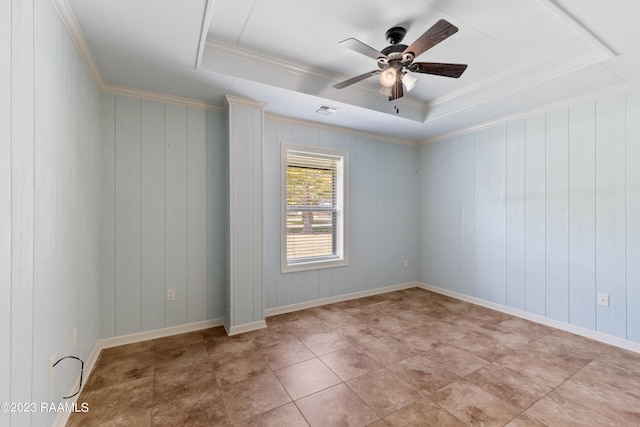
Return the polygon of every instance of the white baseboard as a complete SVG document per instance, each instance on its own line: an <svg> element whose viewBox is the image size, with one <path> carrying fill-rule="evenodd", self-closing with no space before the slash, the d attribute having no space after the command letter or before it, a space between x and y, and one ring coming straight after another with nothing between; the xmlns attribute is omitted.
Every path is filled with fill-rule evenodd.
<svg viewBox="0 0 640 427"><path fill-rule="evenodd" d="M266 321L264 320L236 325L230 326L225 318L224 326L226 331L229 336L235 335L252 331L262 329L267 327Z"/></svg>
<svg viewBox="0 0 640 427"><path fill-rule="evenodd" d="M85 360L82 378L82 387L86 384L90 374L95 366L102 348L99 340L94 347L86 362ZM67 424L72 412L66 411L59 411L52 425L54 427L63 427ZM67 405L77 404L76 408L81 408L81 402L77 403L79 395L77 395L72 398L64 401ZM75 393L81 386L80 381L80 377L79 375L73 386L72 390L69 391L68 395Z"/></svg>
<svg viewBox="0 0 640 427"><path fill-rule="evenodd" d="M444 295L501 312L568 332L631 351L640 353L640 343L616 337L582 327L563 322L543 316L477 298L453 291L422 283L417 283L416 286L426 290Z"/></svg>
<svg viewBox="0 0 640 427"><path fill-rule="evenodd" d="M267 309L265 311L265 317L277 315L301 310L329 304L381 294L420 286L418 282L414 282L394 285L368 290L330 297L283 306Z"/></svg>
<svg viewBox="0 0 640 427"><path fill-rule="evenodd" d="M175 326L125 335L108 338L104 338L100 340L101 349L113 347L140 342L148 340L155 339L201 330L224 325L224 318L215 319L191 323Z"/></svg>

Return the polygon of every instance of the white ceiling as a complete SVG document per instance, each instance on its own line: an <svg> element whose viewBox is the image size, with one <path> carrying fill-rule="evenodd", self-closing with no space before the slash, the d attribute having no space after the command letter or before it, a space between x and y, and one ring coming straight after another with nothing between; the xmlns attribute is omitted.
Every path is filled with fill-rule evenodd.
<svg viewBox="0 0 640 427"><path fill-rule="evenodd" d="M640 76L640 27L635 22L640 13L638 0L475 0L351 0L329 0L315 1L281 0L68 0L107 86L130 88L186 98L221 106L225 93L266 102L266 113L331 124L412 141L420 141L638 80ZM380 93L376 76L339 91L331 85L377 68L376 61L337 44L351 36L381 51L386 46L385 31L398 24L408 29L403 44L410 44L439 19L445 19L457 26L460 31L418 57L418 61L464 63L470 66L459 79L420 74L415 89L393 103ZM313 111L322 104L340 108L333 116L323 116Z"/></svg>

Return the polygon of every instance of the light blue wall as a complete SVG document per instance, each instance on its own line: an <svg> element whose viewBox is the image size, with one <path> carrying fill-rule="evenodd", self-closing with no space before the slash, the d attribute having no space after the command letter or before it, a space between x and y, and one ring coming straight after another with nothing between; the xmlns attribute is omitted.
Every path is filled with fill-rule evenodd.
<svg viewBox="0 0 640 427"><path fill-rule="evenodd" d="M419 278L421 282L636 342L640 341L640 123L640 89L633 89L517 120L420 147L419 204L419 243L420 263ZM597 293L610 294L610 308L597 305Z"/></svg>
<svg viewBox="0 0 640 427"><path fill-rule="evenodd" d="M110 337L224 317L223 297L228 275L226 230L228 226L228 165L223 113L111 94L102 94L102 146L101 229L102 245L100 319L101 337ZM175 301L166 301L166 289L176 289Z"/></svg>
<svg viewBox="0 0 640 427"><path fill-rule="evenodd" d="M340 131L281 120L268 119L266 123L264 150L264 296L266 309L398 284L414 282L417 276L417 241L416 236L418 147L387 142ZM349 266L282 274L280 270L280 214L280 159L282 142L343 150L349 153ZM404 269L403 262L409 260L409 267Z"/></svg>
<svg viewBox="0 0 640 427"><path fill-rule="evenodd" d="M100 113L99 93L50 1L2 1L0 7L0 341L0 402L63 402L62 397L70 393L80 373L78 364L63 362L56 368L53 380L49 379L49 358L74 355L87 360L99 339L98 301L99 297L99 187L100 152L99 147ZM51 425L58 414L38 411L34 413L0 413L0 426ZM72 346L72 328L78 331L77 347Z"/></svg>

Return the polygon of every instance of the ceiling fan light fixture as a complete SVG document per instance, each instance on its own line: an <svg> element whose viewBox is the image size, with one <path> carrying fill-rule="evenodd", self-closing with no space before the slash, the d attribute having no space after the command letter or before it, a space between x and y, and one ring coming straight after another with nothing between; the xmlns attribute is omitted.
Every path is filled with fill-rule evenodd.
<svg viewBox="0 0 640 427"><path fill-rule="evenodd" d="M418 80L418 79L412 75L406 72L402 78L402 81L405 86L407 91L409 91L414 88L416 84Z"/></svg>
<svg viewBox="0 0 640 427"><path fill-rule="evenodd" d="M395 68L389 67L380 74L380 82L383 86L388 87L389 87L393 86L396 82L397 75L397 71Z"/></svg>

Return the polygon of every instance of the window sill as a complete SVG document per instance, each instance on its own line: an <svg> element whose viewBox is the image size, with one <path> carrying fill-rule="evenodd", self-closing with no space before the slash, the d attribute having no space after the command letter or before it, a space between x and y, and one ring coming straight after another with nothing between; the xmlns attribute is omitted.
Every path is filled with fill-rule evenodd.
<svg viewBox="0 0 640 427"><path fill-rule="evenodd" d="M341 267L348 265L348 260L344 259L338 259L336 260L329 260L306 262L302 263L290 264L289 265L283 264L281 267L281 273L289 273L303 271L316 270L328 268Z"/></svg>

